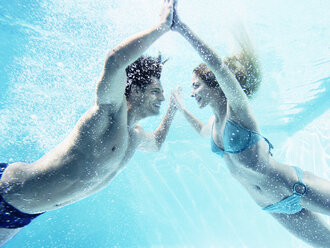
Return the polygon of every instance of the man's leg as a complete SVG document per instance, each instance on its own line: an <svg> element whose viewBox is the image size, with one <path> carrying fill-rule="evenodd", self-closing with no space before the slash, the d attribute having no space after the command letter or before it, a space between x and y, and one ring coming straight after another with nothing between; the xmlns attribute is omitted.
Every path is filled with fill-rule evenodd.
<svg viewBox="0 0 330 248"><path fill-rule="evenodd" d="M22 228L10 229L0 228L0 247L13 238Z"/></svg>

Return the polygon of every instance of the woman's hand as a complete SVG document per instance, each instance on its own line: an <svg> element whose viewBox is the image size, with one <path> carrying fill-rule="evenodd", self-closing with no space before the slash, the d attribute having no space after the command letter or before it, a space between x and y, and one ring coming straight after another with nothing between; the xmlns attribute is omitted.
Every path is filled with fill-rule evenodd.
<svg viewBox="0 0 330 248"><path fill-rule="evenodd" d="M161 23L162 27L167 31L169 31L173 22L173 18L174 2L176 0L163 0L163 4L161 14L160 13Z"/></svg>
<svg viewBox="0 0 330 248"><path fill-rule="evenodd" d="M177 10L177 0L174 0L173 9L173 19L171 25L171 30L176 31L178 31L180 28L182 24L181 20L179 18Z"/></svg>
<svg viewBox="0 0 330 248"><path fill-rule="evenodd" d="M181 111L183 111L185 109L183 93L182 92L182 88L179 86L176 87L176 88L172 90L170 97L170 105L172 105L172 104L178 109Z"/></svg>

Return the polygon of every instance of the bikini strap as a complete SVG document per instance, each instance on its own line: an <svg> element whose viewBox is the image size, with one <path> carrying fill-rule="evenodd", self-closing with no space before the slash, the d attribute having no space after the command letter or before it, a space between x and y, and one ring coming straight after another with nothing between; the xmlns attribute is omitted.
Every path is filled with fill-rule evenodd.
<svg viewBox="0 0 330 248"><path fill-rule="evenodd" d="M259 136L265 140L269 147L269 153L272 157L273 156L272 149L274 149L274 147L270 141L265 137L260 134L260 133L250 130L248 130L252 133L254 133L254 134Z"/></svg>
<svg viewBox="0 0 330 248"><path fill-rule="evenodd" d="M298 178L298 182L296 182L293 186L293 193L301 197L302 196L306 193L307 189L307 187L303 182L303 169L302 171L299 167L293 166L292 166L296 172ZM302 191L301 193L296 190L297 187L299 187L303 190Z"/></svg>
<svg viewBox="0 0 330 248"><path fill-rule="evenodd" d="M269 153L272 157L273 155L273 154L271 150L275 148L274 147L268 139L264 137L259 134L268 144L269 146Z"/></svg>
<svg viewBox="0 0 330 248"><path fill-rule="evenodd" d="M298 178L298 182L302 182L303 180L303 169L302 171L299 167L293 166L292 166L296 172Z"/></svg>

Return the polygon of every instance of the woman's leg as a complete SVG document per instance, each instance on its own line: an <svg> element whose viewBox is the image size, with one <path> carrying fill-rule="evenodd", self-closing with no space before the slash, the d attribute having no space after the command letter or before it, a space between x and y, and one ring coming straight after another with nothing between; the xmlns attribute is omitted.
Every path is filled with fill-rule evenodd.
<svg viewBox="0 0 330 248"><path fill-rule="evenodd" d="M306 193L301 199L301 203L302 207L312 211L314 212L318 212L326 215L330 215L330 181L324 179L316 176L313 174L309 172L304 172L303 180L307 187Z"/></svg>
<svg viewBox="0 0 330 248"><path fill-rule="evenodd" d="M313 247L328 248L330 247L330 230L329 226L322 220L320 216L305 209L302 209L299 213L293 214L280 214L272 213L271 215L281 224L293 234L307 243L311 244Z"/></svg>

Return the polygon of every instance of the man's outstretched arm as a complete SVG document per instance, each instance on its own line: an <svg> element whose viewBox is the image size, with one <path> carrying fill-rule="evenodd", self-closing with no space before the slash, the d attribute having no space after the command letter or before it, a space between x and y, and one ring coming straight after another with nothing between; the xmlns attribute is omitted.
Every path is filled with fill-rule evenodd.
<svg viewBox="0 0 330 248"><path fill-rule="evenodd" d="M155 152L159 151L162 145L166 138L174 117L177 110L177 105L176 107L175 101L173 97L173 90L170 97L170 101L169 106L166 113L163 118L160 124L155 130L153 133L149 133L145 132L144 131L141 126L138 126L138 131L140 134L140 143L138 147L138 149L143 151L150 152Z"/></svg>
<svg viewBox="0 0 330 248"><path fill-rule="evenodd" d="M103 104L110 104L119 109L124 98L125 86L126 81L125 78L125 69L129 64L133 62L155 42L159 38L165 33L169 31L172 22L173 14L173 0L163 0L163 6L161 14L161 20L159 24L149 30L137 34L123 42L112 50L107 56L101 77L97 85L97 95L96 102L98 105Z"/></svg>

